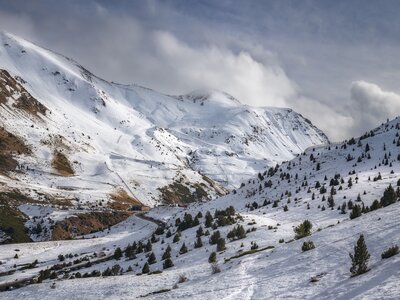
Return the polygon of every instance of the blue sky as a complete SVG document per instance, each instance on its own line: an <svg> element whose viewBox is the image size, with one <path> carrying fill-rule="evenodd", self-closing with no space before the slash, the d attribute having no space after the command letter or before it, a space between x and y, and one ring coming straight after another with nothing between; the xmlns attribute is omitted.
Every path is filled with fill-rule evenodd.
<svg viewBox="0 0 400 300"><path fill-rule="evenodd" d="M170 94L182 94L198 88L214 88L228 92L246 104L261 106L281 106L290 107L301 113L327 133L332 140L339 140L363 133L385 120L400 114L400 89L398 85L400 78L400 42L399 1L284 1L156 1L48 1L0 0L0 28L20 36L73 58L103 78L122 83L136 83Z"/></svg>

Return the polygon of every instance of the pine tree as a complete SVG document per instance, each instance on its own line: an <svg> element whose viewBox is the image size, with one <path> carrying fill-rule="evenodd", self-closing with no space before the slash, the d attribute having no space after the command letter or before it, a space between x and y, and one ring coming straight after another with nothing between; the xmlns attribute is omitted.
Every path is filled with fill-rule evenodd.
<svg viewBox="0 0 400 300"><path fill-rule="evenodd" d="M311 250L315 248L315 246L313 242L311 241L305 241L302 246L302 248L301 248L303 252Z"/></svg>
<svg viewBox="0 0 400 300"><path fill-rule="evenodd" d="M155 233L156 235L160 235L164 234L165 229L164 228L163 226L158 226L156 230L155 229Z"/></svg>
<svg viewBox="0 0 400 300"><path fill-rule="evenodd" d="M210 212L208 210L205 217L205 227L208 228L212 226L212 224L213 218Z"/></svg>
<svg viewBox="0 0 400 300"><path fill-rule="evenodd" d="M359 205L355 204L354 206L353 204L352 210L350 214L350 219L353 219L358 217L361 216L361 207Z"/></svg>
<svg viewBox="0 0 400 300"><path fill-rule="evenodd" d="M236 233L237 239L241 239L246 237L246 232L243 226L242 225L238 225L237 228Z"/></svg>
<svg viewBox="0 0 400 300"><path fill-rule="evenodd" d="M203 228L201 225L197 230L196 232L196 236L199 237L203 235L204 235Z"/></svg>
<svg viewBox="0 0 400 300"><path fill-rule="evenodd" d="M165 251L162 256L162 260L164 260L170 258L171 258L171 250L172 250L170 246L171 245L168 245Z"/></svg>
<svg viewBox="0 0 400 300"><path fill-rule="evenodd" d="M258 244L254 241L252 241L251 244L251 248L249 249L253 250L257 250L259 248Z"/></svg>
<svg viewBox="0 0 400 300"><path fill-rule="evenodd" d="M217 251L222 251L226 249L225 243L225 239L224 238L220 238L217 243Z"/></svg>
<svg viewBox="0 0 400 300"><path fill-rule="evenodd" d="M328 205L331 209L332 208L336 205L335 204L333 196L329 196L328 199Z"/></svg>
<svg viewBox="0 0 400 300"><path fill-rule="evenodd" d="M209 243L212 245L216 244L221 236L220 237L220 232L218 231L214 231L209 240Z"/></svg>
<svg viewBox="0 0 400 300"><path fill-rule="evenodd" d="M140 241L138 244L136 252L138 253L142 253L143 251L143 243Z"/></svg>
<svg viewBox="0 0 400 300"><path fill-rule="evenodd" d="M320 190L320 194L323 194L327 192L327 190L324 184L323 186L321 186Z"/></svg>
<svg viewBox="0 0 400 300"><path fill-rule="evenodd" d="M122 251L120 247L116 248L116 249L113 256L115 258L113 259L119 260L122 256Z"/></svg>
<svg viewBox="0 0 400 300"><path fill-rule="evenodd" d="M145 252L149 252L152 251L152 244L150 240L148 240L146 245L145 248Z"/></svg>
<svg viewBox="0 0 400 300"><path fill-rule="evenodd" d="M346 202L343 202L342 206L341 207L341 214L346 214Z"/></svg>
<svg viewBox="0 0 400 300"><path fill-rule="evenodd" d="M305 220L305 221L293 229L296 235L295 234L295 239L299 239L302 238L311 234L312 224L309 220Z"/></svg>
<svg viewBox="0 0 400 300"><path fill-rule="evenodd" d="M142 269L142 273L144 274L149 273L150 269L149 268L149 264L146 262L143 267Z"/></svg>
<svg viewBox="0 0 400 300"><path fill-rule="evenodd" d="M188 251L187 247L186 247L185 243L183 243L180 249L179 253L182 254L189 252Z"/></svg>
<svg viewBox="0 0 400 300"><path fill-rule="evenodd" d="M362 208L361 211L363 214L368 213L369 209L367 205L366 207L363 202L362 204Z"/></svg>
<svg viewBox="0 0 400 300"><path fill-rule="evenodd" d="M348 187L351 188L353 184L352 182L352 178L350 177L348 181Z"/></svg>
<svg viewBox="0 0 400 300"><path fill-rule="evenodd" d="M173 239L173 243L177 243L180 239L180 234L181 233L177 232L174 237Z"/></svg>
<svg viewBox="0 0 400 300"><path fill-rule="evenodd" d="M383 207L387 206L396 202L397 198L397 197L396 193L391 185L391 183L388 188L385 189L383 196L381 199L381 204Z"/></svg>
<svg viewBox="0 0 400 300"><path fill-rule="evenodd" d="M349 209L353 209L353 203L350 199L347 204L348 208Z"/></svg>
<svg viewBox="0 0 400 300"><path fill-rule="evenodd" d="M151 253L148 259L148 264L151 264L149 265L156 263L156 257L154 253L155 252L151 252Z"/></svg>
<svg viewBox="0 0 400 300"><path fill-rule="evenodd" d="M166 269L174 266L173 262L172 262L171 258L167 258L164 262L163 265L163 269Z"/></svg>
<svg viewBox="0 0 400 300"><path fill-rule="evenodd" d="M151 243L155 243L157 240L154 232L151 237Z"/></svg>
<svg viewBox="0 0 400 300"><path fill-rule="evenodd" d="M368 271L368 261L370 257L370 255L368 252L367 247L364 240L364 236L361 234L354 249L354 254L349 253L350 257L352 261L352 265L350 269L351 274L354 276L362 274Z"/></svg>
<svg viewBox="0 0 400 300"><path fill-rule="evenodd" d="M330 192L330 194L331 196L336 195L336 188L335 190L334 186L332 186Z"/></svg>
<svg viewBox="0 0 400 300"><path fill-rule="evenodd" d="M392 246L382 253L381 256L382 259L386 259L391 257L400 253L399 246L397 245L393 245L395 246Z"/></svg>
<svg viewBox="0 0 400 300"><path fill-rule="evenodd" d="M194 226L193 223L193 218L191 214L189 213L185 213L184 218L184 220L178 224L178 230L183 231Z"/></svg>
<svg viewBox="0 0 400 300"><path fill-rule="evenodd" d="M125 250L125 257L129 258L133 258L135 251L134 253L133 245L132 247L129 243L127 247Z"/></svg>
<svg viewBox="0 0 400 300"><path fill-rule="evenodd" d="M371 205L370 207L370 211L376 210L380 208L381 208L381 204L380 203L376 198Z"/></svg>
<svg viewBox="0 0 400 300"><path fill-rule="evenodd" d="M216 261L216 252L212 252L209 257L208 262L211 263L215 263Z"/></svg>
<svg viewBox="0 0 400 300"><path fill-rule="evenodd" d="M194 248L199 248L203 246L202 240L200 236L197 236L197 239L194 245Z"/></svg>

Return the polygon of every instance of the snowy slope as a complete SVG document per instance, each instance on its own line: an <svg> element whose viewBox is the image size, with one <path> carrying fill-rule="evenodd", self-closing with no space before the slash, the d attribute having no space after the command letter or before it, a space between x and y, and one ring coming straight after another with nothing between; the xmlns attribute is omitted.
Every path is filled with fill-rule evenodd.
<svg viewBox="0 0 400 300"><path fill-rule="evenodd" d="M200 188L211 198L225 193L224 189L231 189L239 186L242 181L252 177L266 167L291 159L308 147L329 142L326 136L300 115L289 109L269 108L257 108L246 106L225 93L214 91L197 91L183 96L168 96L149 89L134 85L121 85L105 81L95 76L71 59L42 48L8 33L0 33L0 69L6 70L16 82L12 97L5 103L0 103L0 126L9 132L23 139L32 149L32 154L17 157L23 172L11 176L18 181L0 177L5 184L21 189L24 185L27 191L38 188L49 194L61 193L82 203L97 203L107 195L121 189L144 204L152 206L167 197L159 189L168 189L170 184L177 183L184 185L192 193ZM44 106L46 112L33 115L14 106L22 89ZM69 161L75 176L57 176L51 161L57 152L62 152Z"/></svg>
<svg viewBox="0 0 400 300"><path fill-rule="evenodd" d="M220 262L221 273L212 275L207 259L209 253L203 253L206 249L194 250L188 253L185 262L174 258L175 267L165 270L160 274L136 276L140 268L134 267L134 271L120 276L87 278L57 281L50 280L40 284L31 285L9 292L1 293L2 299L52 299L56 298L71 299L81 298L88 299L134 299L162 289L172 289L165 293L145 297L149 299L289 299L398 299L400 291L398 286L399 276L400 255L382 261L379 254L390 246L393 236L398 237L399 216L388 207L358 220L345 222L340 226L326 229L313 235L312 239L317 247L313 250L301 253L301 241L279 245L274 250L264 251L226 263ZM360 232L364 233L371 256L370 264L371 270L367 273L351 279L349 272L350 262L348 253L352 251ZM126 268L135 263L130 261L125 262L116 261L104 266L102 270L117 263ZM57 249L66 253L76 247L71 243L67 246L60 244ZM180 284L172 290L182 273L187 277L188 281ZM310 278L323 273L319 282L311 283ZM257 240L253 237L243 242L247 249L250 245L250 240ZM51 250L47 250L42 256L49 257ZM12 249L5 249L6 253L13 254ZM228 247L240 248L232 243ZM91 269L102 269L98 265ZM55 289L50 288L56 282ZM263 230L264 236L269 233ZM396 209L400 208L397 202Z"/></svg>
<svg viewBox="0 0 400 300"><path fill-rule="evenodd" d="M380 200L389 185L397 189L400 171L400 117L369 132L363 137L332 145L311 148L292 160L281 164L274 172L267 170L230 194L205 203L195 203L185 209L177 207L158 207L150 211L147 215L164 222L173 235L168 238L166 233L156 236L159 240L152 243L152 251L156 257L156 263L150 265L150 271L163 270L161 274L139 275L150 253L138 253L131 259L124 258L91 265L86 265L78 270L82 274L98 271L102 272L118 263L124 270L121 275L74 279L60 279L76 276L76 270L58 273L59 280L46 280L38 285L32 285L0 294L5 299L25 298L30 299L51 299L55 297L95 299L130 299L147 295L147 299L289 299L398 299L400 294L398 283L400 279L400 254L387 259L381 259L381 253L393 245L400 244L399 192L395 203L371 211L365 210L359 217L351 219L347 204L343 214L340 208L345 202L370 208L374 200ZM27 277L57 263L57 254L78 254L66 262L102 251L111 255L118 245L124 250L129 243L149 240L155 228L153 223L133 216L124 223L114 227L108 232L97 233L73 241L53 242L18 245L19 251L15 251L15 245L0 246L1 273L15 269L14 264L30 263L37 258L40 262L34 269L1 276L0 280L4 283ZM227 234L236 224L214 228L205 228L205 216L207 211L213 212L232 206L243 219L235 222L250 230L244 239L229 241ZM360 234L364 234L370 256L368 272L352 278L349 271L351 264L349 256ZM210 236L201 236L203 247L197 248L193 247L199 225L212 233L218 230L226 241L226 250L217 252L217 260L221 273L212 274L208 260L209 254L217 248L208 242ZM183 220L185 214L190 213L193 217L202 212L198 225L182 231L180 241L173 243L177 219ZM310 236L295 241L293 228L306 219L310 220L313 226ZM164 270L162 257L167 245L171 246L174 266ZM305 252L301 250L303 241L313 240L316 248ZM243 254L250 249L253 242L257 243L259 252ZM333 186L333 208L328 207L328 197ZM183 243L188 247L188 253L178 253ZM178 283L180 275L185 275L188 281ZM316 187L317 183L327 188L326 193ZM136 237L128 232L141 232ZM13 258L16 252L20 255L18 259ZM158 294L148 295L152 292L163 292ZM339 181L330 183L335 177ZM82 284L89 288L82 289Z"/></svg>

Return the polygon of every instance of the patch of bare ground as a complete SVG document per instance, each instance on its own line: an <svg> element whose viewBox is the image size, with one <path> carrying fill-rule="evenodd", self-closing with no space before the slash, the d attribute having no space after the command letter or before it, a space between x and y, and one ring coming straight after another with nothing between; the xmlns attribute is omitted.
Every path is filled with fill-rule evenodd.
<svg viewBox="0 0 400 300"><path fill-rule="evenodd" d="M118 210L129 210L127 209L141 210L145 207L143 205L140 201L133 197L129 196L125 190L121 189L119 189L119 190L112 194L110 196L113 201L109 204L110 208ZM133 209L136 208L138 209Z"/></svg>
<svg viewBox="0 0 400 300"><path fill-rule="evenodd" d="M57 205L63 207L71 207L73 206L72 201L75 199L71 199L63 197L49 197L48 201L53 205Z"/></svg>
<svg viewBox="0 0 400 300"><path fill-rule="evenodd" d="M172 204L176 203L177 204L186 204L194 202L203 200L204 199L208 199L208 195L206 191L204 186L198 183L193 184L187 183L183 183L180 181L176 181L172 183L159 189L161 193L162 200L166 203ZM195 190L192 192L189 187Z"/></svg>
<svg viewBox="0 0 400 300"><path fill-rule="evenodd" d="M0 192L0 230L6 233L9 238L4 243L18 243L27 242L31 241L27 233L26 229L24 225L27 219L27 218L23 213L18 210L18 205L26 203L38 203L38 202L16 190Z"/></svg>
<svg viewBox="0 0 400 300"><path fill-rule="evenodd" d="M76 236L92 233L106 229L114 225L123 221L133 214L132 212L122 211L107 211L105 212L93 212L78 214L64 220L57 222L54 226L52 233L52 240L61 240L70 239Z"/></svg>
<svg viewBox="0 0 400 300"><path fill-rule="evenodd" d="M71 176L75 174L75 173L71 165L71 164L65 154L58 150L53 151L53 158L51 164L53 168L57 171L59 175L64 176Z"/></svg>
<svg viewBox="0 0 400 300"><path fill-rule="evenodd" d="M31 154L31 149L26 145L22 139L9 132L2 127L0 127L0 174L6 175L7 172L15 170L19 163L13 158L17 155L26 154Z"/></svg>
<svg viewBox="0 0 400 300"><path fill-rule="evenodd" d="M13 99L13 107L17 108L35 117L40 117L40 115L45 115L48 109L36 99L30 95L23 86L16 81L6 70L0 69L0 103L6 104L9 99Z"/></svg>
<svg viewBox="0 0 400 300"><path fill-rule="evenodd" d="M47 138L41 140L41 143L55 149L61 149L65 150L70 151L71 149L66 138L63 136L59 134L49 134Z"/></svg>

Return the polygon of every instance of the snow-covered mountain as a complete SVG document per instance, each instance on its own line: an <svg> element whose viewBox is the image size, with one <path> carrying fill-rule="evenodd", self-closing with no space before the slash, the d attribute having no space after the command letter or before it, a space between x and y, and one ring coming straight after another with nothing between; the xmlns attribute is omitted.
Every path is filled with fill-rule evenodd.
<svg viewBox="0 0 400 300"><path fill-rule="evenodd" d="M357 138L339 143L310 148L292 160L265 170L228 195L203 203L193 203L186 208L163 206L152 209L146 216L136 215L106 231L96 232L74 240L0 246L0 290L9 287L22 287L0 295L5 299L51 299L55 297L95 299L111 298L186 299L393 299L399 299L400 255L395 250L400 241L400 116ZM354 247L362 233L370 256L367 262L368 272L352 277L350 253L354 253ZM36 205L29 205L21 208L30 217L32 224L38 224L49 216ZM296 238L294 229L307 219L312 225L310 232ZM381 255L392 247L392 255ZM214 251L216 262L209 263ZM42 280L41 284L29 284ZM166 254L168 246L172 249Z"/></svg>
<svg viewBox="0 0 400 300"><path fill-rule="evenodd" d="M72 60L8 34L0 34L0 243L11 243L0 246L0 299L129 299L143 297L150 299L395 299L399 299L400 189L400 116L359 137L331 145L324 134L300 115L288 109L249 107L220 91L197 91L183 96L167 96L143 87L110 83L95 76ZM367 273L352 275L349 253L353 253L362 233L369 255ZM146 213L129 210L144 203L150 206L163 201L189 204L184 207L160 205ZM306 219L311 226L309 232L297 230Z"/></svg>
<svg viewBox="0 0 400 300"><path fill-rule="evenodd" d="M235 188L267 167L291 159L309 147L328 143L327 137L307 120L290 109L248 107L229 95L216 91L197 91L183 96L168 96L144 87L111 83L97 77L71 59L42 48L8 33L0 33L0 125L3 135L8 137L2 154L7 163L0 176L0 181L10 188L23 190L37 200L40 196L68 201L81 207L98 206L105 200L112 201L110 195L123 194L133 203L137 200L146 205L152 206L158 202L188 202L223 195L227 190Z"/></svg>

